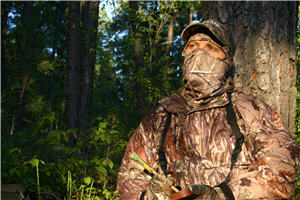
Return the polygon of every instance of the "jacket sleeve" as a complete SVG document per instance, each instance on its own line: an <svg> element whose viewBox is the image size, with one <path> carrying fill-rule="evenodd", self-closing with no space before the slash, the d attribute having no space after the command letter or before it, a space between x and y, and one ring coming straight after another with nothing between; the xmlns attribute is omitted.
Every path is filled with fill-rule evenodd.
<svg viewBox="0 0 300 200"><path fill-rule="evenodd" d="M147 115L145 117L139 125L130 139L125 150L124 156L122 161L121 166L119 171L117 184L120 197L125 200L131 200L140 199L141 194L146 191L146 188L152 176L147 175L144 171L143 167L137 164L133 161L129 159L130 152L135 152L144 160L154 168L160 170L161 170L159 162L159 154L158 154L161 143L165 122L167 117L167 113L165 111L162 107L158 107Z"/></svg>
<svg viewBox="0 0 300 200"><path fill-rule="evenodd" d="M232 170L231 179L228 184L231 189L236 199L242 200L247 199L278 199L289 198L294 188L297 178L297 173L299 152L299 148L292 135L284 125L279 115L262 101L254 97L250 97L242 93L236 95L234 101L237 121L244 136L244 141L240 155Z"/></svg>

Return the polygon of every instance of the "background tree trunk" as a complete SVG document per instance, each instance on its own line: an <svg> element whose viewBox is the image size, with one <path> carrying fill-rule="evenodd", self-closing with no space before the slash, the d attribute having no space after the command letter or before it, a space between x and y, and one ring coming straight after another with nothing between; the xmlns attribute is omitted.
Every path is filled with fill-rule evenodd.
<svg viewBox="0 0 300 200"><path fill-rule="evenodd" d="M22 12L22 25L23 29L26 34L23 34L19 36L19 42L20 48L22 53L19 65L20 72L22 83L21 82L22 87L20 87L19 92L19 102L14 112L12 119L12 123L10 133L11 136L13 134L17 123L22 121L19 118L24 108L24 105L25 91L30 79L28 74L29 74L32 63L32 52L31 52L34 35L34 29L31 23L33 19L32 17L33 9L33 2L31 1L26 1L28 2L23 2L24 6Z"/></svg>
<svg viewBox="0 0 300 200"><path fill-rule="evenodd" d="M148 107L145 96L145 92L143 86L143 76L140 72L140 70L144 64L144 54L143 49L142 34L141 34L137 24L137 14L139 7L139 3L141 2L135 1L130 1L129 4L130 9L129 13L131 29L130 28L131 32L129 33L134 40L134 53L133 57L134 65L133 74L136 78L135 84L133 86L134 95L135 95L138 105L139 111L143 113L145 112L145 108L149 108Z"/></svg>
<svg viewBox="0 0 300 200"><path fill-rule="evenodd" d="M189 11L189 24L193 23L193 19L194 9L191 5Z"/></svg>
<svg viewBox="0 0 300 200"><path fill-rule="evenodd" d="M170 20L169 26L168 37L168 41L166 51L166 56L168 56L169 58L171 49L173 43L174 27L175 18L173 15Z"/></svg>
<svg viewBox="0 0 300 200"><path fill-rule="evenodd" d="M99 1L82 1L82 36L83 40L82 41L82 54L81 59L82 57L81 74L81 88L79 112L79 116L80 120L79 127L80 131L84 131L88 126L87 126L90 120L91 107L92 103L93 84L94 76L95 63L96 47L97 42L96 40L97 36L98 16L99 5Z"/></svg>
<svg viewBox="0 0 300 200"><path fill-rule="evenodd" d="M73 129L77 128L78 109L79 103L79 80L80 58L80 2L69 2L69 35L68 46L67 81L67 92L66 90L67 98L67 129Z"/></svg>
<svg viewBox="0 0 300 200"><path fill-rule="evenodd" d="M169 75L168 72L168 67L169 69L171 62L172 64L171 55L171 50L173 43L174 30L175 16L171 16L169 24L168 36L168 40L166 49L165 58L165 63L162 68L163 69L162 72L163 73L162 84L166 84Z"/></svg>
<svg viewBox="0 0 300 200"><path fill-rule="evenodd" d="M236 67L235 82L235 86L241 90L254 95L262 99L276 110L282 117L284 122L291 132L294 132L296 105L296 32L298 9L298 2L203 2L203 19L215 19L226 25L229 31L232 32L236 49L234 57L234 62Z"/></svg>

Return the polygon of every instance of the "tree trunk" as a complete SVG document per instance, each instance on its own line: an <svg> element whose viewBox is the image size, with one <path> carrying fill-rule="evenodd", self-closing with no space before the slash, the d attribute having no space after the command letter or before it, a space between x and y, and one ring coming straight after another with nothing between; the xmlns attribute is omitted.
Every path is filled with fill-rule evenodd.
<svg viewBox="0 0 300 200"><path fill-rule="evenodd" d="M164 86L167 81L167 80L169 77L168 70L172 61L171 59L171 55L170 54L173 43L174 30L175 16L172 16L170 20L168 34L168 41L166 49L165 58L166 56L165 62L162 68L163 77L162 80Z"/></svg>
<svg viewBox="0 0 300 200"><path fill-rule="evenodd" d="M67 77L67 89L66 93L67 97L67 129L73 129L77 128L78 109L79 103L79 80L80 58L80 2L69 2L69 26L68 24L69 32L68 48Z"/></svg>
<svg viewBox="0 0 300 200"><path fill-rule="evenodd" d="M30 79L28 73L32 64L31 52L32 46L31 46L34 35L34 28L32 24L33 3L32 1L28 1L23 3L24 6L22 12L22 27L24 30L24 34L20 34L20 38L16 39L20 42L20 48L22 52L20 58L21 62L19 66L20 68L19 72L22 81L19 96L19 102L16 108L12 117L12 123L10 133L10 135L13 135L15 128L17 123L22 121L19 118L19 116L22 116L22 112L24 108L25 91L29 80Z"/></svg>
<svg viewBox="0 0 300 200"><path fill-rule="evenodd" d="M55 22L54 20L54 30L53 34L54 38L53 40L52 47L53 50L51 54L51 60L55 60L57 58L63 58L65 53L67 49L67 41L66 41L61 37L64 36L64 38L67 33L66 24L67 18L65 15L67 6L67 2L63 1L59 2L51 2L52 6L56 8L57 12L53 13L57 15ZM51 76L47 79L48 83L48 91L47 93L49 105L53 105L55 95L54 95L56 92L54 87L57 80L57 76L55 77ZM60 118L63 118L64 114L64 109L61 110ZM59 70L61 72L65 71L64 70L64 66L62 64ZM60 123L64 121L60 120Z"/></svg>
<svg viewBox="0 0 300 200"><path fill-rule="evenodd" d="M143 65L144 67L144 56L142 39L140 31L138 29L136 19L137 19L136 15L137 16L136 12L138 11L139 7L139 2L133 1L129 1L130 12L130 16L131 32L129 33L132 38L134 38L134 55L133 59L134 61L134 65L133 74L135 75L136 79L135 83L133 86L134 95L135 95L138 105L139 110L141 113L145 112L145 111L148 107L145 97L145 91L143 88L143 77L140 73L140 70Z"/></svg>
<svg viewBox="0 0 300 200"><path fill-rule="evenodd" d="M21 70L24 76L27 76L25 75L30 67L32 58L31 56L32 48L32 43L34 35L34 28L32 22L33 5L33 1L27 1L25 2L24 3L24 8L22 14L22 26L24 29L24 34L22 34L20 38L21 48L23 50L22 55L22 62L23 68L22 66Z"/></svg>
<svg viewBox="0 0 300 200"><path fill-rule="evenodd" d="M189 24L193 23L193 18L194 10L192 6L190 6L189 13Z"/></svg>
<svg viewBox="0 0 300 200"><path fill-rule="evenodd" d="M203 2L203 19L215 19L226 25L229 31L233 33L233 41L236 48L234 59L236 69L235 80L235 86L241 90L254 95L262 99L277 111L281 115L284 122L291 132L294 132L296 100L296 32L298 9L298 2L271 2Z"/></svg>
<svg viewBox="0 0 300 200"><path fill-rule="evenodd" d="M82 41L81 39L82 45L82 55L81 76L82 74L81 81L81 90L80 97L79 116L80 120L79 127L80 131L84 131L88 126L90 119L92 99L95 62L96 49L97 37L98 15L99 5L99 1L83 1L82 4Z"/></svg>
<svg viewBox="0 0 300 200"><path fill-rule="evenodd" d="M173 42L174 29L174 25L175 17L171 17L169 26L168 37L168 42L166 50L166 56L170 56L170 53Z"/></svg>

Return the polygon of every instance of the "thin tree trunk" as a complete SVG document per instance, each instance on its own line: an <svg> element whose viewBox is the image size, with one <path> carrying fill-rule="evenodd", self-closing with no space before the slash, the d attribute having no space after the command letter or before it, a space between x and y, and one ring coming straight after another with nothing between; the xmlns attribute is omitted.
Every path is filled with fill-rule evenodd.
<svg viewBox="0 0 300 200"><path fill-rule="evenodd" d="M31 47L29 45L31 40L33 36L34 31L32 27L32 20L31 22L32 17L33 5L33 1L26 1L28 2L24 2L24 7L23 14L24 18L23 24L25 31L24 37L22 43L23 51L24 55L23 56L24 60L23 61L25 66L29 64L30 56Z"/></svg>
<svg viewBox="0 0 300 200"><path fill-rule="evenodd" d="M170 56L170 53L173 42L174 29L174 25L175 17L172 17L170 20L168 35L168 42L166 50L166 56Z"/></svg>
<svg viewBox="0 0 300 200"><path fill-rule="evenodd" d="M136 26L136 12L138 11L139 7L139 2L134 1L130 1L129 3L130 11L130 22L132 27L131 30L130 34L133 39L134 37L134 68L133 73L136 75L137 79L133 87L134 94L138 103L138 107L140 111L140 112L144 113L148 106L146 101L144 92L143 87L143 77L139 74L140 72L141 67L144 66L144 56L142 39L139 35L139 31Z"/></svg>
<svg viewBox="0 0 300 200"><path fill-rule="evenodd" d="M234 42L236 49L234 57L234 62L236 67L235 86L241 90L254 95L262 99L274 108L282 117L284 122L291 132L294 132L296 97L296 34L298 7L298 2L265 2L203 2L203 19L215 19L226 25L229 31L233 33Z"/></svg>
<svg viewBox="0 0 300 200"><path fill-rule="evenodd" d="M77 128L78 109L79 103L79 80L80 58L80 2L69 2L69 26L68 24L69 32L68 48L67 79L67 92L66 90L67 98L67 129L73 129ZM75 141L71 141L72 144Z"/></svg>
<svg viewBox="0 0 300 200"><path fill-rule="evenodd" d="M24 29L26 34L22 34L19 39L22 52L21 58L20 73L22 80L22 89L20 90L19 101L18 105L17 105L12 118L12 123L10 133L10 135L13 135L16 125L19 120L19 116L20 116L23 109L24 105L23 105L26 87L29 83L28 69L32 63L31 61L30 54L31 47L30 45L30 41L32 41L33 33L34 27L33 29L31 22L32 18L33 2L31 1L27 1L29 2L24 2L24 5L22 15L22 26Z"/></svg>
<svg viewBox="0 0 300 200"><path fill-rule="evenodd" d="M68 22L68 16L65 15L66 11L68 11L68 2L64 1L60 2L57 2L58 16L57 23L55 24L60 24L55 26L56 32L58 34L62 36L64 36L68 34L68 27L66 30L66 22ZM57 56L60 58L66 58L67 61L67 55L68 54L64 53L68 51L68 40L62 39L56 43L61 45L56 45L57 50ZM61 105L61 109L59 118L62 119L66 116L66 97L63 101L63 102ZM64 120L59 120L59 127L63 127L64 125ZM64 69L64 65L61 65L61 67L59 71L61 72L65 71Z"/></svg>
<svg viewBox="0 0 300 200"><path fill-rule="evenodd" d="M193 23L193 18L194 10L192 6L190 6L189 13L189 24Z"/></svg>
<svg viewBox="0 0 300 200"><path fill-rule="evenodd" d="M95 61L97 37L98 15L99 5L99 1L82 1L82 32L83 30L82 38L83 36L82 45L82 57L81 76L82 74L81 81L81 87L80 102L79 111L80 123L79 128L82 132L87 128L90 120L91 109L93 88Z"/></svg>
<svg viewBox="0 0 300 200"><path fill-rule="evenodd" d="M163 78L162 82L164 85L167 81L169 75L168 73L168 69L172 61L170 55L171 49L173 42L174 28L174 24L175 18L173 15L170 20L168 35L168 41L166 49L166 53L165 55L166 59L164 64L162 68Z"/></svg>
<svg viewBox="0 0 300 200"><path fill-rule="evenodd" d="M67 6L67 2L63 1L61 2L51 2L52 6L56 8L57 10L57 15L54 26L55 31L54 32L55 37L54 35L53 47L52 45L53 50L51 54L51 60L55 60L57 58L62 58L64 57L64 53L67 49L67 45L66 41L61 39L66 33L65 25L66 18L65 14ZM49 105L53 105L53 99L55 91L56 93L54 86L57 79L57 77L50 76L47 81L49 86L48 89L48 99ZM60 70L61 71L63 71L63 64ZM64 118L62 113L60 118ZM61 113L65 112L62 108ZM60 120L61 123L64 120Z"/></svg>

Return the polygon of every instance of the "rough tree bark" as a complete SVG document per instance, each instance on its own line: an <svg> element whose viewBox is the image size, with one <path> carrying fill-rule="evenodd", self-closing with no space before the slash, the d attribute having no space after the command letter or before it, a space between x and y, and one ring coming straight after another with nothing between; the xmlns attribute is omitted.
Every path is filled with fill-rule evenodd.
<svg viewBox="0 0 300 200"><path fill-rule="evenodd" d="M81 91L80 98L79 115L80 119L79 124L79 130L84 131L88 126L90 119L92 100L93 89L94 73L95 66L96 46L97 41L96 40L97 36L98 16L99 1L82 1L82 39L81 41L82 51L81 77L81 85L80 89Z"/></svg>
<svg viewBox="0 0 300 200"><path fill-rule="evenodd" d="M294 132L296 97L296 32L298 8L298 2L224 2L203 2L203 19L215 19L224 24L233 35L233 42L236 48L234 58L234 62L236 67L235 82L236 87L248 93L250 93L262 99L274 108L282 117L284 122L291 132Z"/></svg>
<svg viewBox="0 0 300 200"><path fill-rule="evenodd" d="M68 51L67 74L67 89L66 93L67 97L67 129L73 129L77 128L78 109L79 101L79 80L80 58L80 2L69 2L69 24L68 26L69 30Z"/></svg>

